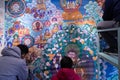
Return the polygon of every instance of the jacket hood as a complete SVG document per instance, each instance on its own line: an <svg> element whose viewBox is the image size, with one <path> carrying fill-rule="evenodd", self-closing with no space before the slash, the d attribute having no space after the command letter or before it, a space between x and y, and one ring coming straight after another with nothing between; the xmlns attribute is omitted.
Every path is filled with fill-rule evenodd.
<svg viewBox="0 0 120 80"><path fill-rule="evenodd" d="M74 80L75 74L74 70L72 69L63 68L59 70L61 71L58 72L58 75L57 75L60 80Z"/></svg>
<svg viewBox="0 0 120 80"><path fill-rule="evenodd" d="M1 54L4 56L11 56L19 58L21 57L21 52L19 48L17 47L12 47L10 48L6 47L2 50Z"/></svg>

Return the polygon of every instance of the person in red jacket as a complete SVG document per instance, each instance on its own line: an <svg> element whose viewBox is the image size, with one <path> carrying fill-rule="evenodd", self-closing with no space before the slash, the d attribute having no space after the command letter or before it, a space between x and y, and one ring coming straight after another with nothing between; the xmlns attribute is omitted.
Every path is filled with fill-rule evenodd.
<svg viewBox="0 0 120 80"><path fill-rule="evenodd" d="M75 73L73 67L72 69L73 63L73 62L71 58L66 56L64 56L61 61L60 63L61 67L61 68L58 72L58 73L52 76L51 80L81 80L81 77Z"/></svg>

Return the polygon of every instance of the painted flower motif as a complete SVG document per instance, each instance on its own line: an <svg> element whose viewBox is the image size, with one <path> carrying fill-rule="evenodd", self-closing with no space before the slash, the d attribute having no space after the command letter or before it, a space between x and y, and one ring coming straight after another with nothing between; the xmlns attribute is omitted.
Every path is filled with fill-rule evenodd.
<svg viewBox="0 0 120 80"><path fill-rule="evenodd" d="M80 39L80 41L83 45L84 43L84 39Z"/></svg>
<svg viewBox="0 0 120 80"><path fill-rule="evenodd" d="M45 63L47 64L45 65L50 66L50 63L48 62Z"/></svg>
<svg viewBox="0 0 120 80"><path fill-rule="evenodd" d="M54 47L58 48L59 47L58 44L55 44Z"/></svg>
<svg viewBox="0 0 120 80"><path fill-rule="evenodd" d="M80 36L76 38L76 40L80 40L81 39Z"/></svg>
<svg viewBox="0 0 120 80"><path fill-rule="evenodd" d="M56 48L52 48L53 51L57 49Z"/></svg>
<svg viewBox="0 0 120 80"><path fill-rule="evenodd" d="M50 49L48 49L48 51L53 51Z"/></svg>

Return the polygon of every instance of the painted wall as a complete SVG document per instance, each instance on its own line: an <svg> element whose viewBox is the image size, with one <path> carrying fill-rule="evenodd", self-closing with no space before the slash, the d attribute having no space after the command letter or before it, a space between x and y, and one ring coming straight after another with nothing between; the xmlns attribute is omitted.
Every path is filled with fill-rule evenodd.
<svg viewBox="0 0 120 80"><path fill-rule="evenodd" d="M69 56L73 59L75 66L74 64L77 73L85 80L94 80L98 79L98 65L97 60L98 56L97 55L98 51L97 34L96 24L100 21L102 21L102 19L99 14L100 12L101 14L101 9L96 2L91 1L87 0L82 1L80 0L66 0L66 2L63 1L65 0L61 0L61 6L59 0L6 0L5 3L5 24L4 33L5 41L4 43L6 47L17 46L15 45L21 44L19 43L26 44L29 48L29 55L26 57L28 62L32 67L31 72L29 76L29 78L33 78L35 80L40 80L38 79L42 78L45 80L49 80L53 74L55 74L60 68L59 62L61 59L63 55L65 55ZM74 54L73 56L68 52L72 52ZM92 13L95 12L97 13Z"/></svg>
<svg viewBox="0 0 120 80"><path fill-rule="evenodd" d="M4 44L4 37L3 39L4 31L4 18L5 14L4 16L5 12L4 14L5 10L4 0L0 0L0 53L1 53L2 48L3 50ZM2 54L0 54L0 55L1 55Z"/></svg>
<svg viewBox="0 0 120 80"><path fill-rule="evenodd" d="M76 70L77 73L85 80L96 80L98 77L98 71L97 52L98 48L97 47L97 33L96 24L102 20L100 16L101 12L101 8L98 6L96 2L90 2L95 0L84 0L80 3L79 9L76 10L74 7L75 5L75 0L66 0L69 1L73 1L73 6L71 6L71 10L65 10L64 6L61 6L60 1L61 0L6 0L4 6L4 0L0 0L0 52L4 45L7 47L15 46L20 43L28 45L29 49L30 49L29 54L26 58L28 59L28 64L33 67L32 68L29 75L28 79L40 80L38 79L43 78L45 80L49 80L51 76L57 72L60 68L59 62L63 55L65 55L70 56L73 60L75 64L74 66ZM118 73L116 68L110 64L104 61L100 63L101 70L100 78L98 79L102 79L113 80L118 78ZM70 52L74 53L74 56L71 56ZM73 12L76 14L69 13L69 11ZM114 71L110 71L107 69L110 69ZM81 2L80 0L77 1ZM99 13L94 13L97 12ZM68 14L70 15L65 15Z"/></svg>
<svg viewBox="0 0 120 80"><path fill-rule="evenodd" d="M99 61L100 67L100 79L98 80L119 80L119 71L117 67L112 65L112 64L101 58Z"/></svg>

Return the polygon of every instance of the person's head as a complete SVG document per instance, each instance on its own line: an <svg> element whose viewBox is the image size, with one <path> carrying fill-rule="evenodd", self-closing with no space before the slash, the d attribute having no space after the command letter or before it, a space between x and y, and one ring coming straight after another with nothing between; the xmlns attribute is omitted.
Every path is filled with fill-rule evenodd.
<svg viewBox="0 0 120 80"><path fill-rule="evenodd" d="M21 51L21 58L24 58L25 56L28 52L29 51L27 46L23 44L20 44L16 46L19 47Z"/></svg>
<svg viewBox="0 0 120 80"><path fill-rule="evenodd" d="M67 56L71 58L74 64L75 60L76 62L77 56L77 52L74 50L70 50L67 52Z"/></svg>
<svg viewBox="0 0 120 80"><path fill-rule="evenodd" d="M38 22L36 22L36 27L39 27L40 25L40 23Z"/></svg>
<svg viewBox="0 0 120 80"><path fill-rule="evenodd" d="M71 58L67 56L65 56L61 59L60 66L61 64L61 68L72 68L73 64L73 62Z"/></svg>
<svg viewBox="0 0 120 80"><path fill-rule="evenodd" d="M106 0L96 0L99 6L101 6L103 9L105 1Z"/></svg>

